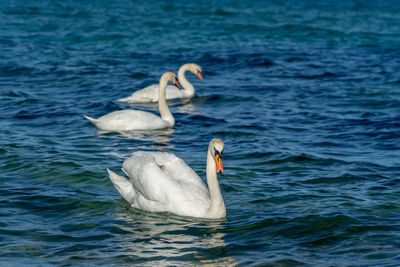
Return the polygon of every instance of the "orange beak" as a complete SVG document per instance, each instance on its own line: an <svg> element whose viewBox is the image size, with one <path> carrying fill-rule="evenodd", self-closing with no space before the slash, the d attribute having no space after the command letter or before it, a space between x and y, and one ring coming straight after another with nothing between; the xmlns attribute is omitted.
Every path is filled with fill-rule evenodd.
<svg viewBox="0 0 400 267"><path fill-rule="evenodd" d="M181 87L178 82L177 80L175 83L175 84L180 90L181 88Z"/></svg>
<svg viewBox="0 0 400 267"><path fill-rule="evenodd" d="M200 80L204 80L203 79L201 72L198 72L197 75L198 76Z"/></svg>
<svg viewBox="0 0 400 267"><path fill-rule="evenodd" d="M222 158L218 155L215 156L216 165L216 169L217 173L221 173L219 174L223 173L223 167Z"/></svg>

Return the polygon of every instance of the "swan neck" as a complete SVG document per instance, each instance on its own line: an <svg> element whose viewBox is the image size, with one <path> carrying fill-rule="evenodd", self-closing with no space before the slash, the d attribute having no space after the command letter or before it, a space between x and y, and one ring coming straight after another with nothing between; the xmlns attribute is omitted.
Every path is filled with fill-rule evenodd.
<svg viewBox="0 0 400 267"><path fill-rule="evenodd" d="M194 95L195 91L195 90L192 84L186 79L185 75L186 71L188 71L189 70L187 65L183 65L179 70L178 72L178 76L179 82L183 88L183 90L185 97L191 97Z"/></svg>
<svg viewBox="0 0 400 267"><path fill-rule="evenodd" d="M210 207L208 211L209 218L220 218L225 217L226 211L224 203L217 178L216 169L216 164L214 159L211 153L208 149L207 160L207 165L206 169L207 181L208 186L211 200Z"/></svg>
<svg viewBox="0 0 400 267"><path fill-rule="evenodd" d="M161 79L159 83L159 101L158 103L160 115L162 119L166 121L172 126L175 124L175 120L172 114L169 109L166 99L166 90L168 81L165 79Z"/></svg>

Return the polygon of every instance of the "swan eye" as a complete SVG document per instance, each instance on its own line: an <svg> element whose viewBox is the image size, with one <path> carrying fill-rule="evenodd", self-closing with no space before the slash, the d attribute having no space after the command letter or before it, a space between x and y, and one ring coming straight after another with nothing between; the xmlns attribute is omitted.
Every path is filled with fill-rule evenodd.
<svg viewBox="0 0 400 267"><path fill-rule="evenodd" d="M220 152L214 148L215 152L215 155L218 155L221 159L223 155L223 151L221 152Z"/></svg>

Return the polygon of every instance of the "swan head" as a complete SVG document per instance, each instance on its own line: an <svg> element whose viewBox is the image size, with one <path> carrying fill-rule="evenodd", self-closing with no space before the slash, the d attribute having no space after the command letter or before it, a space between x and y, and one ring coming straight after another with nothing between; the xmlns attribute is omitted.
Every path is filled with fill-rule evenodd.
<svg viewBox="0 0 400 267"><path fill-rule="evenodd" d="M180 89L181 89L181 87L178 82L178 79L175 73L171 72L167 72L162 75L160 80L162 80L173 83L174 84Z"/></svg>
<svg viewBox="0 0 400 267"><path fill-rule="evenodd" d="M223 157L224 143L221 139L215 138L211 140L210 145L210 151L215 161L216 165L216 172L222 174L223 172L223 166L222 159Z"/></svg>
<svg viewBox="0 0 400 267"><path fill-rule="evenodd" d="M200 66L194 63L190 63L188 64L184 64L187 65L187 70L191 71L193 74L197 75L200 80L203 80L202 74L202 70Z"/></svg>

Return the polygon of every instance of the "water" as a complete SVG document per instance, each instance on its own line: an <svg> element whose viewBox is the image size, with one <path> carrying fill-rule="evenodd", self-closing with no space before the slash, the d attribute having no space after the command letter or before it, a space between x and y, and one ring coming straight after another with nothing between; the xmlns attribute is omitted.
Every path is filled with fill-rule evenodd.
<svg viewBox="0 0 400 267"><path fill-rule="evenodd" d="M0 265L117 265L135 264L143 266L206 264L215 265L318 265L395 266L400 264L400 151L399 147L400 67L400 6L398 1L323 1L273 1L269 2L209 1L138 2L130 1L45 1L2 1L0 8L0 258ZM227 210L227 220L205 221L126 209L127 204L113 187L106 174L106 167L118 172L124 158L138 150L156 150L173 152L186 161L200 176L205 177L206 146L213 136L225 140L224 175L219 179ZM97 117L112 111L131 107L115 100L157 81L164 71L175 71L186 62L195 62L203 67L204 82L191 74L186 75L196 88L196 97L190 102L173 101L170 106L177 122L174 129L148 133L122 134L114 133L100 134L81 114ZM154 106L141 106L137 108L158 112Z"/></svg>

